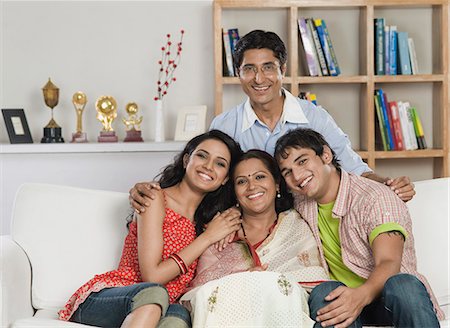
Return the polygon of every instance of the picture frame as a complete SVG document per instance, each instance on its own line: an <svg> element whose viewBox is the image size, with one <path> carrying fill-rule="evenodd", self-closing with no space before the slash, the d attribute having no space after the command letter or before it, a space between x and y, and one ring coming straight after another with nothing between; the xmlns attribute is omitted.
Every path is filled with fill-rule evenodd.
<svg viewBox="0 0 450 328"><path fill-rule="evenodd" d="M183 107L178 111L176 127L175 136L174 140L179 141L186 141L204 132L205 132L207 105L199 105L197 106L187 106Z"/></svg>
<svg viewBox="0 0 450 328"><path fill-rule="evenodd" d="M2 113L10 141L11 144L29 143L33 143L33 141L28 124L26 118L25 113L23 109L2 109Z"/></svg>

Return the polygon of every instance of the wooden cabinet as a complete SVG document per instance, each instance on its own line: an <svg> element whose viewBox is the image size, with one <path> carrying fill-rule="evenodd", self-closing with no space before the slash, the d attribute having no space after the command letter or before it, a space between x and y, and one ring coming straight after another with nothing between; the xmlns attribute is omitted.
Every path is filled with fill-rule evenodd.
<svg viewBox="0 0 450 328"><path fill-rule="evenodd" d="M241 36L254 29L275 31L286 44L288 51L288 71L283 85L295 95L302 91L311 91L316 93L320 104L329 111L341 128L348 134L354 148L373 169L386 175L411 175L417 180L450 175L449 132L449 30L449 1L399 0L358 1L296 0L259 1L241 0L214 0L214 11L215 115L245 100L244 95L240 89L238 77L222 77L222 28L238 28ZM390 99L408 101L419 109L429 149L413 151L375 151L375 112L373 100L374 89L382 87L387 92ZM374 21L375 17L384 17L388 24L397 25L399 30L406 31L415 40L420 75L375 76L374 71ZM341 75L333 77L311 77L304 74L304 57L300 49L298 22L299 17L322 18L326 20L341 69ZM411 174L408 170L416 172Z"/></svg>

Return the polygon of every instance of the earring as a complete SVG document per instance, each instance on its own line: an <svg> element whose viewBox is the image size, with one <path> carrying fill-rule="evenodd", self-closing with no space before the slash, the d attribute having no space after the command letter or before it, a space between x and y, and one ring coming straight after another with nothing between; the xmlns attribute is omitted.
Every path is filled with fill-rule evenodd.
<svg viewBox="0 0 450 328"><path fill-rule="evenodd" d="M240 207L239 203L236 203L235 207L238 208Z"/></svg>
<svg viewBox="0 0 450 328"><path fill-rule="evenodd" d="M279 191L277 191L277 195L276 196L277 198L281 198L281 195Z"/></svg>

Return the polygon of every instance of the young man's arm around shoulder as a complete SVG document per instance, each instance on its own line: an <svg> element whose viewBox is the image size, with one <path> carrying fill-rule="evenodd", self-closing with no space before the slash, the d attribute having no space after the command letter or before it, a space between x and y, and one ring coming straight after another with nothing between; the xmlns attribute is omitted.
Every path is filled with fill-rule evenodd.
<svg viewBox="0 0 450 328"><path fill-rule="evenodd" d="M365 283L357 288L352 288L341 286L332 291L325 299L332 302L318 311L317 320L321 322L323 326L347 327L358 318L364 307L374 301L380 294L387 280L392 276L400 272L401 261L403 252L404 236L401 232L395 231L388 231L380 234L374 239L371 247L373 252L375 267L373 271Z"/></svg>

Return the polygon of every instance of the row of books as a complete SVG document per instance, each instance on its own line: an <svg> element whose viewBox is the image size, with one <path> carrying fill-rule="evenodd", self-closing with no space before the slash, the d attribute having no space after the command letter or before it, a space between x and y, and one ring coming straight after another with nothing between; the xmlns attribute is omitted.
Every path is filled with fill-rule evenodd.
<svg viewBox="0 0 450 328"><path fill-rule="evenodd" d="M417 59L415 49L414 40L407 34L409 32L397 31L397 25L385 25L385 18L374 18L375 44L375 75L404 75L419 74Z"/></svg>
<svg viewBox="0 0 450 328"><path fill-rule="evenodd" d="M239 39L239 32L237 28L233 28L226 30L222 29L222 33L223 37L222 39L223 59L223 76L237 76L237 72L235 72L233 57L235 46Z"/></svg>
<svg viewBox="0 0 450 328"><path fill-rule="evenodd" d="M340 74L340 69L334 49L332 44L331 39L325 20L321 19L305 18L303 17L298 20L299 30L305 56L306 70L310 76L336 76Z"/></svg>
<svg viewBox="0 0 450 328"><path fill-rule="evenodd" d="M407 150L426 149L427 147L421 121L416 108L406 101L389 101L385 92L381 89L376 89L374 96L376 115L376 123L379 129L375 128L375 144L376 150Z"/></svg>

